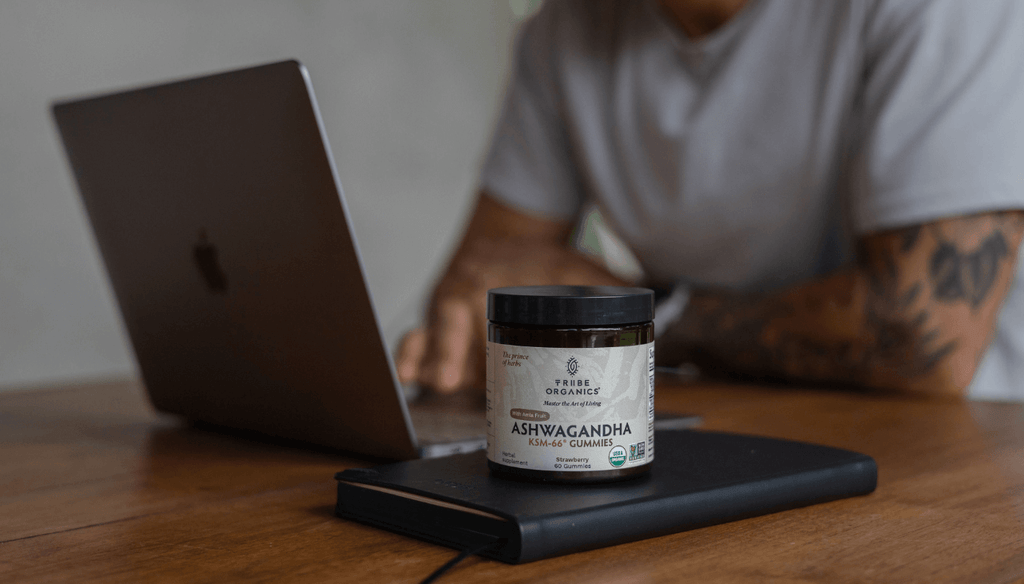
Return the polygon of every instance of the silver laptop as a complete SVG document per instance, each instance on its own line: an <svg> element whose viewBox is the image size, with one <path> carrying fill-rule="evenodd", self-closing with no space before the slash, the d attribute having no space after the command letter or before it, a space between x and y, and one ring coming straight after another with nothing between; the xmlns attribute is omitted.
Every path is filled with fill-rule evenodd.
<svg viewBox="0 0 1024 584"><path fill-rule="evenodd" d="M338 177L306 69L294 60L101 96L60 102L52 108L152 403L157 409L215 425L245 429L377 457L405 459L483 448L485 444L483 397L479 392L407 406L368 291ZM421 423L444 435L431 436Z"/></svg>

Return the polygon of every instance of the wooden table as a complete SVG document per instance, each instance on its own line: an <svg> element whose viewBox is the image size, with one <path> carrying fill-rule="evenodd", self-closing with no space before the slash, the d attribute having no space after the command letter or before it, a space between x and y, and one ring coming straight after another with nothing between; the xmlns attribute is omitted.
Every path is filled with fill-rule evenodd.
<svg viewBox="0 0 1024 584"><path fill-rule="evenodd" d="M335 471L367 461L190 428L152 412L137 382L123 381L0 394L0 582L417 582L456 554L452 550L332 517ZM857 450L875 457L881 470L875 494L516 567L473 557L442 577L441 582L847 582L1008 582L1024 580L1024 408L1020 406L854 393L662 381L658 393L659 409L702 413L705 427L811 441Z"/></svg>

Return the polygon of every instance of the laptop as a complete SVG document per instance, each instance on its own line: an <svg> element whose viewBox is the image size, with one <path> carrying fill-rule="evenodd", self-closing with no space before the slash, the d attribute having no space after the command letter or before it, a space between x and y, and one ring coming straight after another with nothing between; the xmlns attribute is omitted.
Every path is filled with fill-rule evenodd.
<svg viewBox="0 0 1024 584"><path fill-rule="evenodd" d="M478 392L446 399L436 397L410 409L400 385L372 303L338 177L306 68L292 60L122 92L56 103L52 109L152 404L159 410L217 426L244 429L376 457L401 460L485 448L484 398Z"/></svg>

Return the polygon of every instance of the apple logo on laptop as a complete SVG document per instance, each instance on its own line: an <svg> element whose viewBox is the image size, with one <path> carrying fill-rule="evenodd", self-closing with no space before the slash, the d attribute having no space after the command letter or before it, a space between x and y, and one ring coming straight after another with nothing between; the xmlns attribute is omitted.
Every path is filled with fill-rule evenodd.
<svg viewBox="0 0 1024 584"><path fill-rule="evenodd" d="M227 280L218 260L216 247L208 239L205 229L200 229L198 242L193 249L193 255L201 275L212 293L225 293L227 289Z"/></svg>

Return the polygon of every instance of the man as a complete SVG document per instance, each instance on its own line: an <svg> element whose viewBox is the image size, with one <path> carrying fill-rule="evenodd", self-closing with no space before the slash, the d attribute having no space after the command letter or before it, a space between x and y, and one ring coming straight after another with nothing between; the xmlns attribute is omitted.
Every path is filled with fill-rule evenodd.
<svg viewBox="0 0 1024 584"><path fill-rule="evenodd" d="M648 0L549 2L522 30L505 106L481 178L481 194L466 233L434 293L426 328L408 333L399 351L399 375L449 393L482 380L486 289L515 284L617 284L616 277L568 248L569 234L585 202L595 202L642 263L647 285L672 289L681 315L666 325L658 322L658 360L663 364L696 363L702 370L768 379L1005 399L1024 399L1024 288L1015 270L1024 223L1024 6L1013 0L971 2L915 0L826 2L781 0Z"/></svg>

